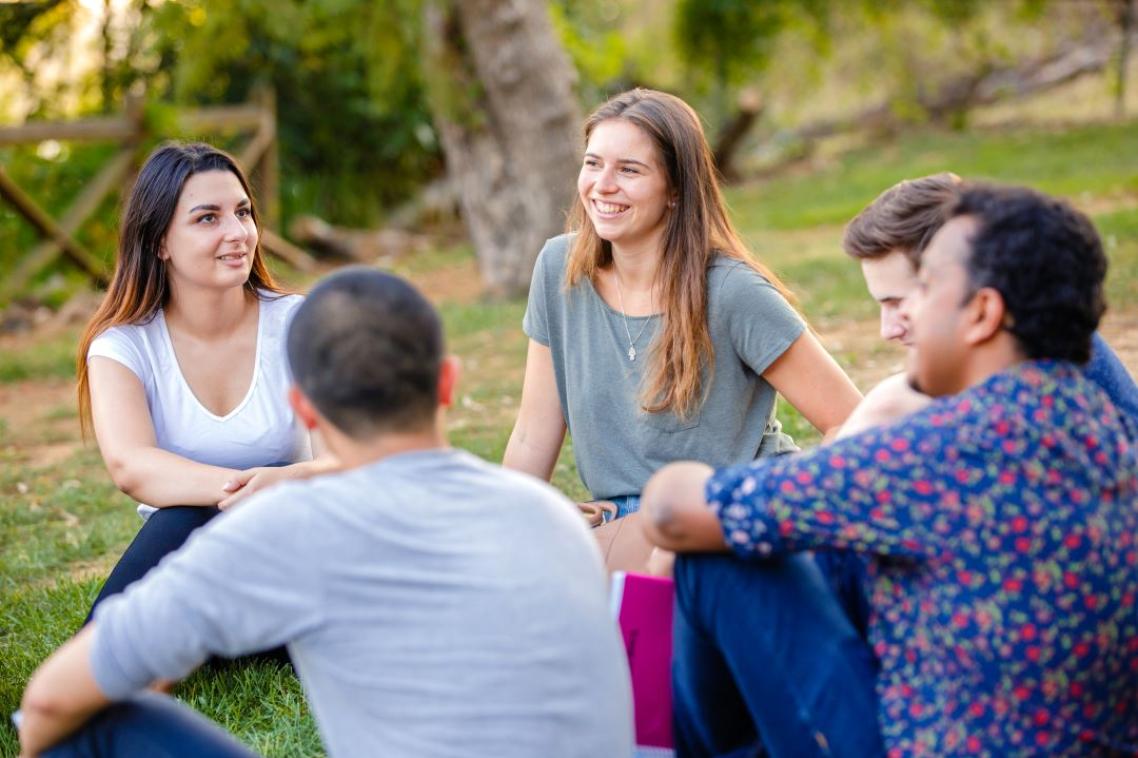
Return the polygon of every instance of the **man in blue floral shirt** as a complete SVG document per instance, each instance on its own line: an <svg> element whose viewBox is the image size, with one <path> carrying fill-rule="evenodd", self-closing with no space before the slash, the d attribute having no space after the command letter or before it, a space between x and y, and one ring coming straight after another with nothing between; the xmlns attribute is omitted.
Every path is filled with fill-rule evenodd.
<svg viewBox="0 0 1138 758"><path fill-rule="evenodd" d="M892 427L877 428L809 453L714 472L699 463L672 464L651 479L642 498L652 541L681 553L731 550L736 556L680 555L676 564L677 609L674 678L677 747L682 755L742 754L760 742L771 755L1078 755L1138 752L1138 455L1130 442L1138 430L1082 372L1104 304L1102 286L1107 264L1091 222L1065 204L1022 189L966 187L922 259L918 294L903 305L913 326L909 378L915 388L939 400ZM851 550L869 556L869 645L856 633L806 550Z"/></svg>

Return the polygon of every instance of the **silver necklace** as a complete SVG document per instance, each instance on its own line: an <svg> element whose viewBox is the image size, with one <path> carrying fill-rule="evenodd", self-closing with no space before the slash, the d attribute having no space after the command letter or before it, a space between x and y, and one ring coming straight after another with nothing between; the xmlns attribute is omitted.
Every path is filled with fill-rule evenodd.
<svg viewBox="0 0 1138 758"><path fill-rule="evenodd" d="M637 354L635 345L644 332L651 320L650 318L646 318L644 323L634 339L632 336L628 326L628 319L624 302L619 273L614 262L613 267L621 309L624 328L629 344L627 354L630 362L634 362Z"/></svg>

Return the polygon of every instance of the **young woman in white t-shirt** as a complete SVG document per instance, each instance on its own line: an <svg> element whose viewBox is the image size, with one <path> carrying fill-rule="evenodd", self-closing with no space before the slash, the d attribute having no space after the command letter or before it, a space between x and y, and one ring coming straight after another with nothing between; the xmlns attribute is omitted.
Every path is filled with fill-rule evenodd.
<svg viewBox="0 0 1138 758"><path fill-rule="evenodd" d="M289 317L302 300L275 284L263 261L257 215L246 178L230 156L206 144L167 144L154 151L141 170L124 210L115 270L109 290L80 340L77 363L80 418L85 432L93 431L115 485L138 502L144 525L111 574L94 604L128 587L168 553L180 547L192 531L248 495L283 479L307 476L334 465L329 459L313 460L308 431L299 424L288 403L289 378L285 350Z"/></svg>

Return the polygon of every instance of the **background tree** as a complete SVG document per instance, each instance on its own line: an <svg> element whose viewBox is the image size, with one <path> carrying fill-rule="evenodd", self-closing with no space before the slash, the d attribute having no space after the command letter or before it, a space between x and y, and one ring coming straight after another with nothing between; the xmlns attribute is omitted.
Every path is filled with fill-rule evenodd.
<svg viewBox="0 0 1138 758"><path fill-rule="evenodd" d="M546 6L524 0L428 0L424 4L425 61L432 110L446 157L447 171L457 191L462 214L476 252L485 287L492 296L515 296L528 289L534 261L544 241L562 230L578 167L580 110L573 89L576 75L554 32Z"/></svg>
<svg viewBox="0 0 1138 758"><path fill-rule="evenodd" d="M689 86L698 90L700 79L710 79L713 93L711 119L718 136L713 139L716 161L722 174L730 179L737 177L734 159L744 137L760 116L763 106L761 94L753 85L766 66L780 36L794 28L815 50L822 52L827 44L826 23L830 8L829 0L678 0L675 8L673 32L677 49L689 72ZM731 92L738 92L741 96L733 98Z"/></svg>

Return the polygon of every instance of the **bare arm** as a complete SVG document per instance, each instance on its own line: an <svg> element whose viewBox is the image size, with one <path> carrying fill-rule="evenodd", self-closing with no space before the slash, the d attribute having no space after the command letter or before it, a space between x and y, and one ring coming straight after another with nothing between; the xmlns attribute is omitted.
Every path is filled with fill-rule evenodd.
<svg viewBox="0 0 1138 758"><path fill-rule="evenodd" d="M549 348L531 339L529 344L519 412L503 458L503 466L528 473L549 482L564 440L566 428L556 384L551 352Z"/></svg>
<svg viewBox="0 0 1138 758"><path fill-rule="evenodd" d="M21 704L22 722L19 732L22 755L33 756L52 746L74 731L96 712L110 703L95 683L90 665L90 656L95 624L89 624L73 638L58 649L33 674L24 692Z"/></svg>
<svg viewBox="0 0 1138 758"><path fill-rule="evenodd" d="M154 429L142 383L131 370L110 358L94 357L89 360L89 375L93 422L96 438L105 463L117 487L135 500L157 507L176 505L216 505L225 495L224 484L240 472L235 469L201 464L157 447Z"/></svg>
<svg viewBox="0 0 1138 758"><path fill-rule="evenodd" d="M658 471L650 478L641 495L642 523L649 541L661 548L676 552L722 552L728 549L718 518L710 509L704 494L704 488L713 471L711 467L701 463L686 461L669 464Z"/></svg>
<svg viewBox="0 0 1138 758"><path fill-rule="evenodd" d="M862 398L858 389L812 333L806 331L763 373L764 378L817 429L825 435L836 431L849 416Z"/></svg>

